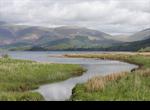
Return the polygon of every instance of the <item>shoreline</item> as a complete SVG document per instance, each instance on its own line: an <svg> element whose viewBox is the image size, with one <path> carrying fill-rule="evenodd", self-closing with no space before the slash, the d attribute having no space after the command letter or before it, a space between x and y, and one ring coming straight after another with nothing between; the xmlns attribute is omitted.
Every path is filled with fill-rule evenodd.
<svg viewBox="0 0 150 110"><path fill-rule="evenodd" d="M126 59L117 59L121 57L115 58L116 59L106 56L103 57L101 56L101 58L96 56L98 55L108 55L105 53L99 53L101 54L97 54L93 57L91 59L93 58L98 59L110 60L114 60L123 62L132 64L137 65L138 65L138 68L135 68L130 71L133 72L134 72L143 68L144 68L145 65L141 63L137 62L135 61L137 60L133 60L133 61L129 59L125 58ZM91 54L87 54L87 56L83 56L85 55L83 54L67 54L63 55L53 55L49 57L54 57L65 58L63 57L70 58L68 57L73 58L91 58L89 57L88 56L89 55L93 55ZM35 63L44 64L59 64L59 63L45 62L36 62L35 60ZM134 56L136 55L131 55L129 55L133 57ZM121 55L119 54L121 53L117 54L117 55ZM55 82L53 83L58 83L56 82ZM40 87L39 85L38 89ZM126 55L125 53L124 55ZM135 54L137 55L139 54ZM73 78L72 76L71 78Z"/></svg>
<svg viewBox="0 0 150 110"><path fill-rule="evenodd" d="M56 84L56 85L60 83L63 83L69 80L69 79L73 79L74 77L72 77L64 81L53 83L52 84L46 84L46 85L45 84L41 86L41 89L42 91L46 91L46 89L48 89L48 87L47 88L44 87L49 86L49 88L51 88L51 85L55 85ZM54 93L51 93L50 89L49 92L52 94ZM96 76L93 76L93 77L96 77L97 75ZM78 82L75 85L78 84ZM70 90L73 91L73 89ZM125 62L123 62L124 64ZM87 70L89 70L88 68ZM49 99L46 99L49 100ZM131 69L130 70L131 71ZM73 88L74 88L75 86ZM40 91L40 89L39 90ZM48 96L48 94L47 95ZM68 99L70 99L68 98ZM84 66L83 67L84 67ZM92 69L92 68L91 68ZM128 70L127 70L128 71ZM100 72L99 72L100 73ZM86 73L85 74L86 74ZM99 75L100 76L100 75ZM80 77L80 76L79 76ZM92 77L91 77L92 78ZM88 81L88 80L87 81ZM65 86L64 86L65 87ZM44 89L43 88L44 88ZM42 89L43 89L43 90ZM37 90L38 91L38 90ZM39 92L40 93L40 92ZM71 94L72 95L72 94ZM45 95L46 96L46 95ZM55 99L54 99L55 100Z"/></svg>
<svg viewBox="0 0 150 110"><path fill-rule="evenodd" d="M129 60L111 59L111 58L98 58L98 57L93 57L93 58L90 58L90 57L84 57L85 54L65 54L65 55L63 55L65 58L90 58L90 59L93 59L94 58L98 60L101 59L101 60L112 60L112 61L121 61L121 62L129 63L129 64L134 64L134 65L137 65L138 67L137 69L141 69L145 65L138 63L137 62L129 61ZM107 55L105 53L97 54L96 55ZM88 55L93 55L93 54L88 54ZM82 57L82 55L84 56ZM81 55L81 56L80 55Z"/></svg>
<svg viewBox="0 0 150 110"><path fill-rule="evenodd" d="M149 74L149 62L150 56L145 55L141 55L137 54L129 56L126 58L127 57L123 57L127 55L123 54L119 56L107 54L98 54L94 55L90 54L89 56L87 55L79 54L81 55L66 55L69 57L87 58L96 58L101 59L116 60L126 62L132 64L138 65L138 68L132 69L131 72L123 73L114 73L107 76L103 77L105 79L110 78L114 78L114 79L109 81L109 80L105 82L105 81L103 82L102 79L103 78L97 77L93 78L87 82L83 84L78 84L74 87L73 92L73 94L71 98L72 101L81 100L90 100L88 101L95 100L113 100L113 97L114 97L118 100L128 100L123 98L125 97L124 96L123 93L117 93L121 95L122 96L116 97L114 96L109 96L109 92L112 93L106 89L106 93L102 92L101 90L96 92L95 90L93 91L92 88L95 86L97 88L99 84L98 83L98 81L100 81L99 83L102 84L102 82L105 83L104 84L109 82L110 83L114 84L112 80L117 81L119 76L119 79L124 79L125 87L123 84L122 87L123 89L127 89L127 93L128 91L131 95L132 93L132 97L136 97L137 96L133 95L134 93L135 92L131 92L135 89L128 90L128 85L130 89L131 88L135 87L131 84L133 83L128 83L126 84L127 81L130 82L135 81L132 78L132 76L136 76L136 75L140 78L145 77L145 79L148 78ZM102 99L100 98L100 99L96 97L94 99L94 97L96 93L100 93L98 94L102 96L100 97L103 97ZM87 86L88 84L88 89L91 90L94 92L90 92L83 91L86 89L86 84ZM113 90L115 95L115 88L112 84L112 92ZM132 79L128 80L125 80L126 76ZM132 100L144 100L139 98L137 99L133 98ZM99 86L103 88L106 86L102 85ZM116 84L120 85L122 84L122 82ZM150 99L147 99L147 97L143 97L147 100L150 100ZM79 91L81 92L79 95L77 91ZM142 95L142 92L138 93L141 94L138 96ZM129 101L131 96L129 94L129 100L128 98ZM120 89L116 87L116 89L120 90ZM89 87L88 83L89 84L91 85ZM140 60L140 58L142 59L144 60ZM145 85L147 84L149 83L145 83ZM105 94L106 95L101 95L103 94ZM141 81L143 81L142 78ZM133 74L128 74L131 73ZM123 75L126 74L128 75ZM111 86L110 87L111 89Z"/></svg>

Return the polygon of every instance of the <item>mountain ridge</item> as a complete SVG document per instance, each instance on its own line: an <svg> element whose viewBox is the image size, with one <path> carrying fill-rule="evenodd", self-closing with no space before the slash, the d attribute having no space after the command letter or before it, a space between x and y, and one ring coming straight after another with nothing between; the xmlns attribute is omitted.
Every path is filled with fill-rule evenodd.
<svg viewBox="0 0 150 110"><path fill-rule="evenodd" d="M131 45L136 46L133 44L138 44L143 48L144 43L136 43L139 42L144 42L144 40L146 40L150 38L150 28L145 29L130 36L113 36L109 34L97 30L91 29L89 29L85 27L75 26L64 26L53 28L49 28L38 26L18 25L14 25L3 22L0 22L0 48L12 50L17 50L21 49L26 50L35 50L33 49L39 50L37 49L44 50L54 50L81 49L109 49L111 50L117 48L120 50L119 46L122 47L122 51L123 50L130 47L134 50ZM129 46L125 46L128 45L129 43Z"/></svg>
<svg viewBox="0 0 150 110"><path fill-rule="evenodd" d="M115 44L120 43L120 42L113 40L107 38L113 37L112 36L103 32L83 27L75 26L65 26L53 28L49 28L37 26L11 25L6 25L4 26L0 26L0 34L1 44L0 42L1 47L11 47L15 46L15 48L22 43L25 47L35 47L35 46L49 49L53 47L50 46L53 46L55 50L56 49L58 48L59 49L64 47L60 47L63 46L65 47L63 48L69 48L73 47L77 48L80 47L84 47L103 46L110 46ZM67 42L65 41L67 38ZM45 46L46 44L46 48Z"/></svg>

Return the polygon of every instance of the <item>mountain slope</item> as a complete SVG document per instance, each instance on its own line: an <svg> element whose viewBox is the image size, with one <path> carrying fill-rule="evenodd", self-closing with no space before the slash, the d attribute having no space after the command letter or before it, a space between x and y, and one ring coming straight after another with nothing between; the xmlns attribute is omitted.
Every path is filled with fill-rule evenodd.
<svg viewBox="0 0 150 110"><path fill-rule="evenodd" d="M57 28L49 28L34 26L35 27L31 26L11 25L6 24L8 25L0 25L0 46L3 48L7 49L32 48L42 48L50 50L57 49L61 50L59 49L76 48L82 48L86 47L91 48L96 46L101 47L107 47L118 44L121 42L113 40L107 39L113 36L110 35L99 31L81 27L73 26L65 26Z"/></svg>
<svg viewBox="0 0 150 110"><path fill-rule="evenodd" d="M125 43L121 45L117 46L113 46L109 48L105 49L107 50L120 51L137 51L143 48L145 48L150 47L150 38L145 40L132 42Z"/></svg>
<svg viewBox="0 0 150 110"><path fill-rule="evenodd" d="M150 38L150 28L143 30L134 34L129 37L130 42L136 41L145 40Z"/></svg>
<svg viewBox="0 0 150 110"><path fill-rule="evenodd" d="M135 33L131 35L115 35L111 37L108 38L110 39L123 42L129 42L140 41L145 40L150 38L149 36L150 34L150 28L146 28L148 29L145 29L141 31Z"/></svg>
<svg viewBox="0 0 150 110"><path fill-rule="evenodd" d="M64 27L55 28L54 30L58 33L65 36L72 37L79 35L82 36L86 36L93 37L94 40L94 36L96 40L104 40L105 38L108 39L106 38L112 36L108 34L106 34L106 33L95 30L89 29L83 27L71 26L62 26Z"/></svg>

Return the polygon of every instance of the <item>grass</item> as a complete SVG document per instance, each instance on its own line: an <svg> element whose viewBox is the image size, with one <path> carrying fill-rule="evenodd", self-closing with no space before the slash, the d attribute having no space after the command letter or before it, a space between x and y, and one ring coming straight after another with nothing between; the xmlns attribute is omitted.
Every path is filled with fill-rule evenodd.
<svg viewBox="0 0 150 110"><path fill-rule="evenodd" d="M3 101L44 101L43 97L38 93L24 92L23 93L17 92L1 92L0 95L0 100Z"/></svg>
<svg viewBox="0 0 150 110"><path fill-rule="evenodd" d="M133 53L129 54L131 53L125 54L112 53L110 54L81 54L67 55L64 56L68 57L73 57L77 58L75 57L82 58L96 58L103 59L118 60L123 61L136 64L142 66L144 68L148 67L149 69L150 65L150 54L143 53L145 54L140 53L136 53L132 54Z"/></svg>
<svg viewBox="0 0 150 110"><path fill-rule="evenodd" d="M0 58L0 100L5 101L38 101L44 100L42 96L38 93L28 92L34 89L37 89L40 85L64 80L74 76L78 76L82 74L85 70L78 65L66 64L57 64L39 63L30 61L20 60L15 60L8 58Z"/></svg>
<svg viewBox="0 0 150 110"><path fill-rule="evenodd" d="M138 51L140 52L150 52L150 47L145 47L147 48L143 48Z"/></svg>
<svg viewBox="0 0 150 110"><path fill-rule="evenodd" d="M136 54L132 55L126 54L92 54L94 55L91 54L87 55L72 55L72 57L78 57L95 58L108 59L115 60L119 60L137 64L141 65L140 66L140 68L134 71L130 72L121 73L117 73L101 77L97 77L90 79L87 83L81 84L76 85L76 86L73 90L73 94L71 98L72 100L77 101L122 101L149 101L150 99L150 56L146 55ZM71 55L68 56L71 57Z"/></svg>

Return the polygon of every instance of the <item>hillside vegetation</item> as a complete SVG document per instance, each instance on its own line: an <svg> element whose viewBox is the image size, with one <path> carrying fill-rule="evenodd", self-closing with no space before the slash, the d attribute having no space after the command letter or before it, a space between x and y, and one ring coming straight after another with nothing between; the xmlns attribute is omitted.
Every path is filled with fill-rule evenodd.
<svg viewBox="0 0 150 110"><path fill-rule="evenodd" d="M20 25L11 24L3 22L0 22L0 48L3 49L15 51L16 50L25 50L36 51L57 50L86 50L95 51L99 50L104 51L137 51L143 48L149 47L150 45L150 29L148 28L144 30L138 32L130 36L123 35L125 36L123 37L113 36L109 34L102 32L98 30L90 29L84 27L74 26L65 26L54 28L42 27L38 26Z"/></svg>
<svg viewBox="0 0 150 110"><path fill-rule="evenodd" d="M36 50L34 51L43 50L58 50L69 49L88 48L92 48L97 46L102 47L115 45L119 43L121 42L115 40L109 39L113 37L112 36L103 32L96 30L86 28L82 27L74 26L64 26L56 28L49 28L37 26L32 26L16 25L9 24L5 25L0 25L0 48L11 50Z"/></svg>

